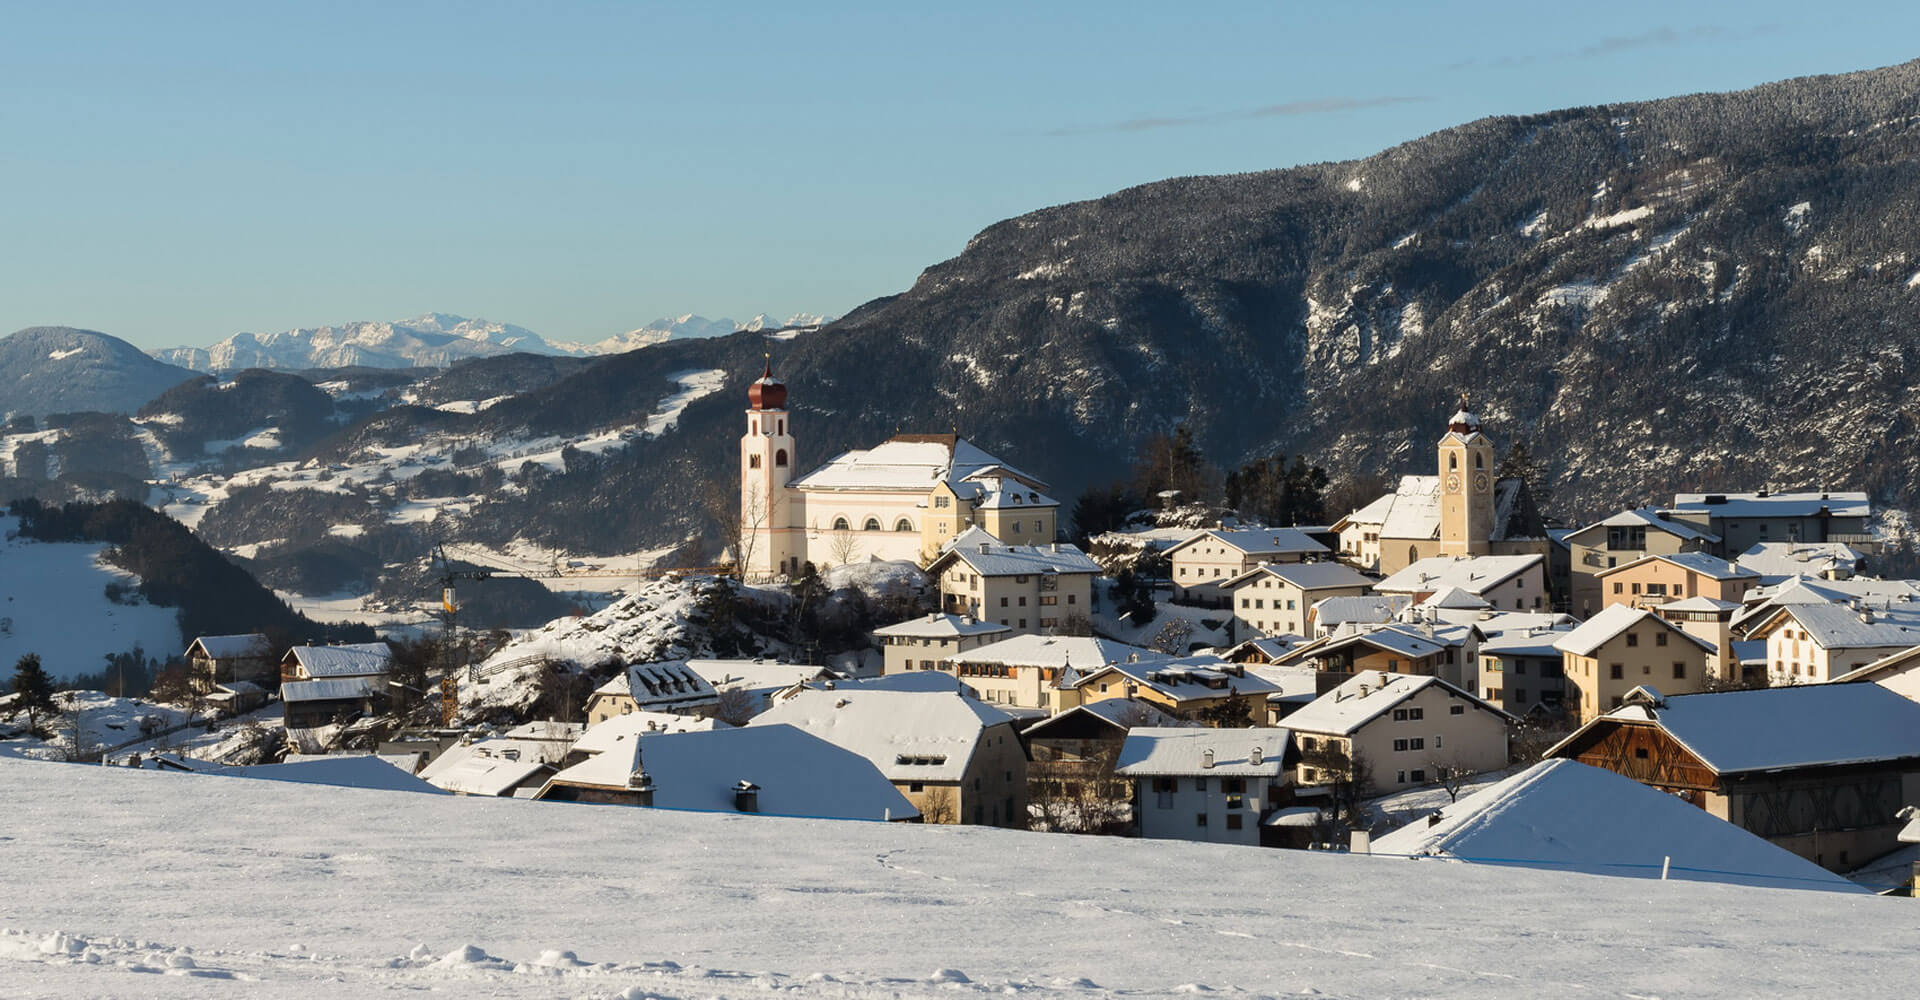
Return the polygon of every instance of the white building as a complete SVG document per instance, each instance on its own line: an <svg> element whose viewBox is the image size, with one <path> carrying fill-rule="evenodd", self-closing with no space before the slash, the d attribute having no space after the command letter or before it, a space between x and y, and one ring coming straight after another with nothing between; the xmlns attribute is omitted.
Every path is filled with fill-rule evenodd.
<svg viewBox="0 0 1920 1000"><path fill-rule="evenodd" d="M914 670L934 670L939 662L954 654L995 642L1012 634L1012 627L966 615L931 613L927 616L874 629L873 634L883 647L883 675L892 675Z"/></svg>
<svg viewBox="0 0 1920 1000"><path fill-rule="evenodd" d="M1515 720L1503 710L1439 678L1364 671L1287 717L1301 757L1296 784L1302 787L1330 783L1350 775L1337 772L1357 758L1370 772L1374 790L1392 792L1437 781L1440 767L1457 767L1474 773L1495 770L1508 764L1508 726Z"/></svg>
<svg viewBox="0 0 1920 1000"><path fill-rule="evenodd" d="M1117 761L1116 773L1135 781L1135 803L1142 837L1251 845L1259 845L1263 818L1292 801L1288 769L1289 730L1282 728L1215 729L1141 727L1129 731Z"/></svg>
<svg viewBox="0 0 1920 1000"><path fill-rule="evenodd" d="M973 527L951 541L927 569L939 585L942 611L992 621L1016 631L1054 634L1077 621L1083 623L1090 615L1093 579L1100 573L1100 566L1071 544L1005 545L983 528Z"/></svg>

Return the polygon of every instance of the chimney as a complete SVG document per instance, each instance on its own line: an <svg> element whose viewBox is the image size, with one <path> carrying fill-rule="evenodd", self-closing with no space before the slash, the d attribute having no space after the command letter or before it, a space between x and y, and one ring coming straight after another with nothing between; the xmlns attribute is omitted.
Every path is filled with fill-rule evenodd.
<svg viewBox="0 0 1920 1000"><path fill-rule="evenodd" d="M1263 752L1262 747L1257 744L1252 747L1249 756L1249 762L1253 765L1260 765L1263 761Z"/></svg>
<svg viewBox="0 0 1920 1000"><path fill-rule="evenodd" d="M742 779L733 786L736 811L744 813L758 813L758 794L761 788L750 781Z"/></svg>
<svg viewBox="0 0 1920 1000"><path fill-rule="evenodd" d="M1213 749L1209 748L1203 751L1202 766L1205 769L1210 769L1214 767L1215 761L1215 755Z"/></svg>
<svg viewBox="0 0 1920 1000"><path fill-rule="evenodd" d="M630 774L627 784L628 790L634 794L636 804L642 806L652 806L655 787L650 774L644 770L636 770Z"/></svg>

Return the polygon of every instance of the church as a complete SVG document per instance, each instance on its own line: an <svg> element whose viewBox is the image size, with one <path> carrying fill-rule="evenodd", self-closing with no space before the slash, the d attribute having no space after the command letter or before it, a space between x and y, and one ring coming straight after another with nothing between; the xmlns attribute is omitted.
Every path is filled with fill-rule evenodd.
<svg viewBox="0 0 1920 1000"><path fill-rule="evenodd" d="M1059 503L1048 495L1048 484L1009 466L956 434L899 434L871 449L848 451L797 478L798 452L785 384L772 374L770 361L763 375L749 387L745 432L739 442L740 540L736 556L747 579L762 579L795 574L809 561L820 567L875 560L903 560L927 566L953 537L977 526L1007 545L1041 545L1056 540Z"/></svg>

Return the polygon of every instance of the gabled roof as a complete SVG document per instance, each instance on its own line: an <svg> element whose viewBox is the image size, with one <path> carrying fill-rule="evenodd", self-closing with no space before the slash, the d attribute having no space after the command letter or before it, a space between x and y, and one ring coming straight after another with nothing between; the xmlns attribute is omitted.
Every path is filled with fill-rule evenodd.
<svg viewBox="0 0 1920 1000"><path fill-rule="evenodd" d="M377 755L355 754L314 756L280 763L222 768L201 772L215 775L378 790L446 794L444 791L410 774Z"/></svg>
<svg viewBox="0 0 1920 1000"><path fill-rule="evenodd" d="M1659 605L1659 610L1675 612L1702 613L1718 613L1735 610L1743 606L1738 603L1698 595L1693 597Z"/></svg>
<svg viewBox="0 0 1920 1000"><path fill-rule="evenodd" d="M834 675L828 668L816 665L794 664L758 659L689 659L686 663L687 668L707 680L717 691L737 687L752 690L780 689L809 681L831 679Z"/></svg>
<svg viewBox="0 0 1920 1000"><path fill-rule="evenodd" d="M1671 878L1773 887L1861 892L1853 883L1684 801L1613 772L1568 760L1546 760L1437 811L1438 823L1424 817L1373 841L1374 854L1422 856L1638 878Z"/></svg>
<svg viewBox="0 0 1920 1000"><path fill-rule="evenodd" d="M942 481L959 488L969 477L989 473L1022 482L1036 490L1047 490L1046 484L1008 466L965 439L952 435L897 435L873 449L847 451L789 484L804 490L894 491L924 493ZM980 491L976 486L955 490L969 496Z"/></svg>
<svg viewBox="0 0 1920 1000"><path fill-rule="evenodd" d="M1383 522L1379 534L1382 539L1434 539L1439 537L1441 480L1439 476L1405 475L1392 495L1391 506Z"/></svg>
<svg viewBox="0 0 1920 1000"><path fill-rule="evenodd" d="M1058 507L1057 501L1017 480L996 475L981 474L968 479L966 483L977 488L978 496L975 502L978 509L1002 509Z"/></svg>
<svg viewBox="0 0 1920 1000"><path fill-rule="evenodd" d="M1401 704L1414 695L1437 685L1453 696L1506 721L1513 721L1512 716L1489 703L1435 676L1392 674L1370 670L1361 672L1286 718L1289 728L1296 732L1325 733L1348 735Z"/></svg>
<svg viewBox="0 0 1920 1000"><path fill-rule="evenodd" d="M252 633L235 635L203 636L194 639L185 652L188 657L194 656L197 649L202 656L213 659L230 659L264 657L271 655L271 647L268 639L264 634Z"/></svg>
<svg viewBox="0 0 1920 1000"><path fill-rule="evenodd" d="M1719 775L1765 770L1777 770L1920 758L1920 704L1875 683L1799 685L1773 688L1671 696L1649 703L1626 705L1588 723L1548 752L1553 757L1599 725L1654 723Z"/></svg>
<svg viewBox="0 0 1920 1000"><path fill-rule="evenodd" d="M1857 648L1906 648L1920 644L1920 606L1910 605L1884 609L1857 609L1841 604L1798 604L1779 607L1760 621L1747 634L1759 639L1789 617L1808 634L1812 642L1824 649Z"/></svg>
<svg viewBox="0 0 1920 1000"><path fill-rule="evenodd" d="M1737 562L1761 575L1764 580L1778 580L1797 575L1821 575L1838 570L1851 574L1866 560L1864 555L1846 544L1838 542L1813 543L1805 542L1762 542L1754 545L1737 556Z"/></svg>
<svg viewBox="0 0 1920 1000"><path fill-rule="evenodd" d="M1402 594L1377 595L1347 595L1324 598L1313 605L1317 625L1321 627L1333 627L1347 623L1373 624L1392 621L1411 601L1411 596Z"/></svg>
<svg viewBox="0 0 1920 1000"><path fill-rule="evenodd" d="M1259 528L1205 529L1165 550L1169 556L1190 545L1209 539L1219 542L1247 556L1294 554L1323 554L1331 552L1327 547L1296 528Z"/></svg>
<svg viewBox="0 0 1920 1000"><path fill-rule="evenodd" d="M385 642L324 646L294 646L286 655L301 667L309 677L316 679L328 678L383 675L391 669L392 650Z"/></svg>
<svg viewBox="0 0 1920 1000"><path fill-rule="evenodd" d="M713 718L699 718L671 713L640 711L614 716L589 727L570 748L574 752L597 753L621 749L643 737L684 732L703 732L734 727Z"/></svg>
<svg viewBox="0 0 1920 1000"><path fill-rule="evenodd" d="M1292 741L1288 728L1257 728L1233 729L1140 727L1129 731L1116 762L1116 773L1129 777L1184 776L1275 778L1286 772L1286 755Z"/></svg>
<svg viewBox="0 0 1920 1000"><path fill-rule="evenodd" d="M1596 576L1603 577L1641 566L1652 561L1664 562L1717 581L1740 579L1752 579L1757 581L1759 574L1751 569L1702 552L1684 552L1686 553L1648 554L1632 561L1601 570Z"/></svg>
<svg viewBox="0 0 1920 1000"><path fill-rule="evenodd" d="M1083 673L1108 663L1137 659L1141 661L1160 661L1170 659L1166 654L1109 639L1089 637L1049 636L1033 634L1022 634L947 656L944 662L1002 664L1012 666L1045 667L1059 668L1070 664Z"/></svg>
<svg viewBox="0 0 1920 1000"><path fill-rule="evenodd" d="M1393 623L1356 631L1331 634L1315 643L1303 646L1288 655L1288 659L1296 661L1322 658L1328 653L1356 645L1363 645L1412 658L1426 657L1446 649L1463 647L1471 637L1471 629L1465 625Z"/></svg>
<svg viewBox="0 0 1920 1000"><path fill-rule="evenodd" d="M1307 644L1310 640L1302 636L1286 634L1274 636L1259 636L1245 640L1219 653L1225 658L1231 660L1244 651L1265 656L1269 661L1277 659Z"/></svg>
<svg viewBox="0 0 1920 1000"><path fill-rule="evenodd" d="M911 619L896 624L879 627L873 630L873 635L925 638L951 638L1009 632L1012 627L972 617L953 614L931 613L924 617Z"/></svg>
<svg viewBox="0 0 1920 1000"><path fill-rule="evenodd" d="M1446 587L1454 587L1472 594L1482 594L1535 567L1544 565L1544 556L1537 554L1524 555L1487 555L1464 558L1441 556L1420 559L1374 585L1376 592L1411 594L1436 591Z"/></svg>
<svg viewBox="0 0 1920 1000"><path fill-rule="evenodd" d="M1059 574L1083 574L1096 575L1101 572L1100 566L1075 546L1068 543L1028 546L1013 546L1002 544L981 529L974 528L954 539L928 567L929 575L937 575L955 560L963 561L973 570L983 576L1000 576Z"/></svg>
<svg viewBox="0 0 1920 1000"><path fill-rule="evenodd" d="M1393 509L1396 494L1388 493L1352 512L1335 525L1336 530L1344 524L1382 524Z"/></svg>
<svg viewBox="0 0 1920 1000"><path fill-rule="evenodd" d="M1418 604L1422 607L1461 610L1479 610L1492 608L1491 604L1476 594L1464 590L1456 586L1449 585L1436 590Z"/></svg>
<svg viewBox="0 0 1920 1000"><path fill-rule="evenodd" d="M1081 723L1090 722L1117 735L1129 731L1129 726L1169 726L1178 721L1151 703L1135 699L1111 698L1060 712L1024 730L1023 739L1030 740L1047 736L1054 729L1070 729Z"/></svg>
<svg viewBox="0 0 1920 1000"><path fill-rule="evenodd" d="M1778 493L1676 493L1673 509L1680 512L1705 513L1712 517L1733 518L1809 517L1825 513L1835 517L1866 518L1872 515L1870 499L1865 492L1851 491L1806 492Z"/></svg>
<svg viewBox="0 0 1920 1000"><path fill-rule="evenodd" d="M1663 517L1662 512L1654 508L1640 508L1620 512L1568 534L1567 539L1577 541L1590 532L1610 527L1642 527L1668 534L1685 541L1696 541L1704 543L1719 542L1719 537L1704 530L1696 525L1678 518Z"/></svg>
<svg viewBox="0 0 1920 1000"><path fill-rule="evenodd" d="M1227 590L1267 577L1283 581L1302 590L1366 587L1372 586L1372 579L1339 562L1318 562L1314 563L1262 563L1223 582L1221 586Z"/></svg>
<svg viewBox="0 0 1920 1000"><path fill-rule="evenodd" d="M1904 673L1920 663L1920 644L1915 647L1891 654L1850 672L1833 678L1830 683L1842 683L1876 681L1883 677Z"/></svg>
<svg viewBox="0 0 1920 1000"><path fill-rule="evenodd" d="M382 696L386 694L384 681L380 677L368 676L348 676L284 682L281 686L281 700L289 704L321 701L359 699Z"/></svg>
<svg viewBox="0 0 1920 1000"><path fill-rule="evenodd" d="M1651 620L1664 629L1680 636L1710 653L1718 652L1712 644L1686 631L1652 611L1615 603L1609 606L1559 639L1555 644L1555 649L1577 656L1588 656L1607 642L1641 622Z"/></svg>
<svg viewBox="0 0 1920 1000"><path fill-rule="evenodd" d="M1059 686L1084 689L1103 678L1124 677L1129 682L1152 690L1177 703L1218 699L1234 695L1263 698L1280 692L1280 686L1239 664L1232 663L1212 654L1198 654L1190 657L1115 663L1083 671L1071 684L1063 680Z"/></svg>
<svg viewBox="0 0 1920 1000"><path fill-rule="evenodd" d="M1481 641L1476 649L1479 654L1518 656L1557 657L1559 651L1554 644L1571 633L1573 626L1508 629L1489 636Z"/></svg>
<svg viewBox="0 0 1920 1000"><path fill-rule="evenodd" d="M531 742L508 739L493 739L450 748L420 771L418 776L436 787L455 793L483 796L503 796L557 762L564 754L548 754L552 748Z"/></svg>
<svg viewBox="0 0 1920 1000"><path fill-rule="evenodd" d="M682 661L665 661L631 665L594 691L595 696L626 696L632 698L636 706L644 710L661 711L683 710L713 704L718 701L718 695L711 683Z"/></svg>
<svg viewBox="0 0 1920 1000"><path fill-rule="evenodd" d="M983 702L954 693L910 692L842 688L801 692L750 721L749 727L788 724L863 756L892 781L959 781L988 729L1011 723L1013 717Z"/></svg>

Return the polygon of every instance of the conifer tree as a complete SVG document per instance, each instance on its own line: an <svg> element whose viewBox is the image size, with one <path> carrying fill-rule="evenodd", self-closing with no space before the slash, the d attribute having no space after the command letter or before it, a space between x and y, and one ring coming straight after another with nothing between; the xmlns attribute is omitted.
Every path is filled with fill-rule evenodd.
<svg viewBox="0 0 1920 1000"><path fill-rule="evenodd" d="M29 730L37 730L38 716L43 713L51 714L55 709L53 698L53 685L42 665L39 655L35 653L26 653L16 662L11 691L20 698L18 709L27 713Z"/></svg>

